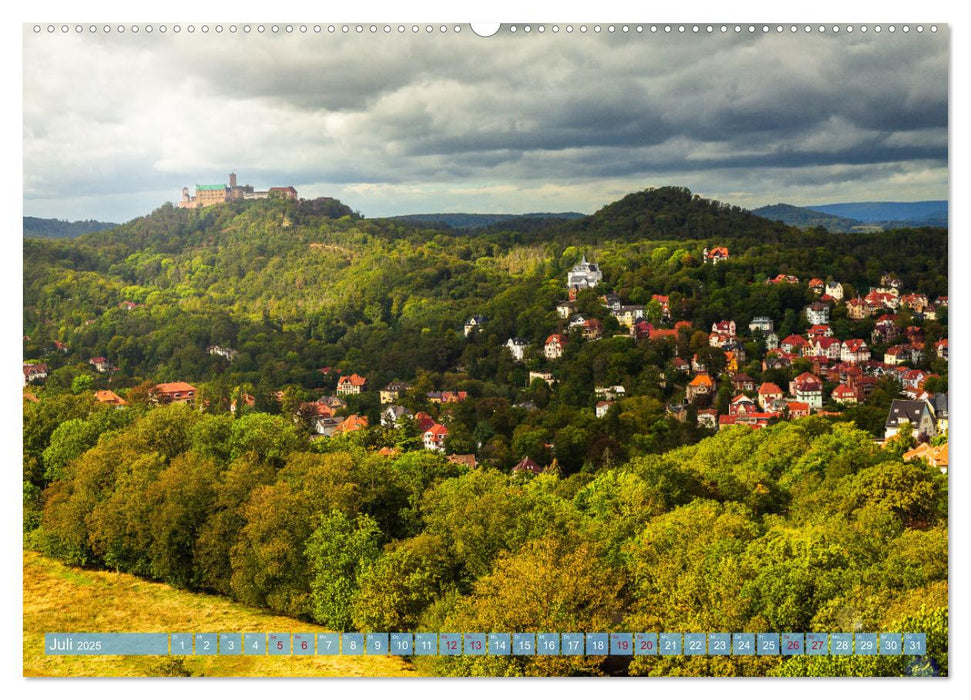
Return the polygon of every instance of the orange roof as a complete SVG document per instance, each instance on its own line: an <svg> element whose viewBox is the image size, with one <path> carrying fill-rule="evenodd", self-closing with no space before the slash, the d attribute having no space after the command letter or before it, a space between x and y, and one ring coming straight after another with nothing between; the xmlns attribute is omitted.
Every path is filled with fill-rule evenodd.
<svg viewBox="0 0 971 700"><path fill-rule="evenodd" d="M764 383L759 387L758 392L760 395L775 394L781 394L783 393L779 386L773 383Z"/></svg>
<svg viewBox="0 0 971 700"><path fill-rule="evenodd" d="M23 399L36 403L40 401L37 396L29 392L23 392Z"/></svg>
<svg viewBox="0 0 971 700"><path fill-rule="evenodd" d="M695 376L690 383L689 386L713 386L713 381L707 373L703 373Z"/></svg>
<svg viewBox="0 0 971 700"><path fill-rule="evenodd" d="M948 443L933 448L929 443L922 443L922 444L903 454L903 460L908 461L918 458L924 458L936 466L948 467Z"/></svg>
<svg viewBox="0 0 971 700"><path fill-rule="evenodd" d="M349 415L340 423L335 427L335 431L344 432L351 432L368 427L368 419L364 416L360 416L356 414Z"/></svg>
<svg viewBox="0 0 971 700"><path fill-rule="evenodd" d="M363 386L367 381L365 377L358 375L355 373L348 376L342 376L339 378L338 385L344 384L348 383L354 386Z"/></svg>
<svg viewBox="0 0 971 700"><path fill-rule="evenodd" d="M563 335L557 334L552 334L546 339L545 343L549 344L555 341L562 345L566 344L566 339Z"/></svg>
<svg viewBox="0 0 971 700"><path fill-rule="evenodd" d="M127 405L127 401L126 401L112 391L110 390L97 390L94 395L95 400L99 402L114 405Z"/></svg>
<svg viewBox="0 0 971 700"><path fill-rule="evenodd" d="M435 436L444 436L448 434L448 429L443 425L436 423L427 429L424 433L431 433Z"/></svg>
<svg viewBox="0 0 971 700"><path fill-rule="evenodd" d="M197 391L195 387L185 382L174 382L157 384L154 388L155 391L162 393L191 392Z"/></svg>

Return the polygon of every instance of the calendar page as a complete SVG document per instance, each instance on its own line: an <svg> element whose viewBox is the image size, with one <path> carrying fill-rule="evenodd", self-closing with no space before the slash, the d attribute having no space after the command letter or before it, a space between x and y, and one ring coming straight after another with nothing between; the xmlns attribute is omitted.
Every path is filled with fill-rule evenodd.
<svg viewBox="0 0 971 700"><path fill-rule="evenodd" d="M508 677L881 677L948 676L948 25L929 23L545 23L111 22L23 24L23 675L34 677Z"/></svg>

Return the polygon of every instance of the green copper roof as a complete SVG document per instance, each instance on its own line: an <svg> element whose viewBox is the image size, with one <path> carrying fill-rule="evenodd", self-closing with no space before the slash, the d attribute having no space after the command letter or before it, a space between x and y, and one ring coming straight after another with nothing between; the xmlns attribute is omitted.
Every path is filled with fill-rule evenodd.
<svg viewBox="0 0 971 700"><path fill-rule="evenodd" d="M227 187L224 185L196 185L196 190L199 191L201 190L206 191L223 190Z"/></svg>

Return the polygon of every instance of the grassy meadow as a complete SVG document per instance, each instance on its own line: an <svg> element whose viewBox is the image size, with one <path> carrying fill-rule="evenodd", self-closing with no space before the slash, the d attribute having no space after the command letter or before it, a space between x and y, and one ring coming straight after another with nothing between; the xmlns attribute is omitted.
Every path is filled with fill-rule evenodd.
<svg viewBox="0 0 971 700"><path fill-rule="evenodd" d="M24 585L24 635L23 672L25 676L96 677L119 676L246 676L315 677L410 676L416 673L406 661L395 657L285 656L124 657L120 656L45 656L43 649L45 632L324 632L323 627L280 616L269 614L214 596L185 592L164 584L149 582L127 574L85 570L66 566L34 552L25 551L23 563Z"/></svg>

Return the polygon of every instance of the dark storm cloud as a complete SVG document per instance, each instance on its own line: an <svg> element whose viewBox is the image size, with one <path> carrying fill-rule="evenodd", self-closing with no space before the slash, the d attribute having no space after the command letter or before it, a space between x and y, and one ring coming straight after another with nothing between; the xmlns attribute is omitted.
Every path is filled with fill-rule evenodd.
<svg viewBox="0 0 971 700"><path fill-rule="evenodd" d="M825 35L681 36L675 35L499 36L484 40L466 34L437 36L327 35L309 36L25 37L25 203L119 191L149 192L201 182L222 181L231 168L257 186L282 183L362 196L373 202L389 202L393 194L434 209L437 202L466 201L468 210L481 210L479 197L507 191L512 209L534 209L531 192L574 194L581 183L593 207L599 197L652 184L702 182L706 193L729 192L743 206L803 197L805 183L839 184L843 199L871 199L876 192L911 199L947 196L947 35ZM368 200L350 203L367 212ZM745 171L776 174L744 177Z"/></svg>

